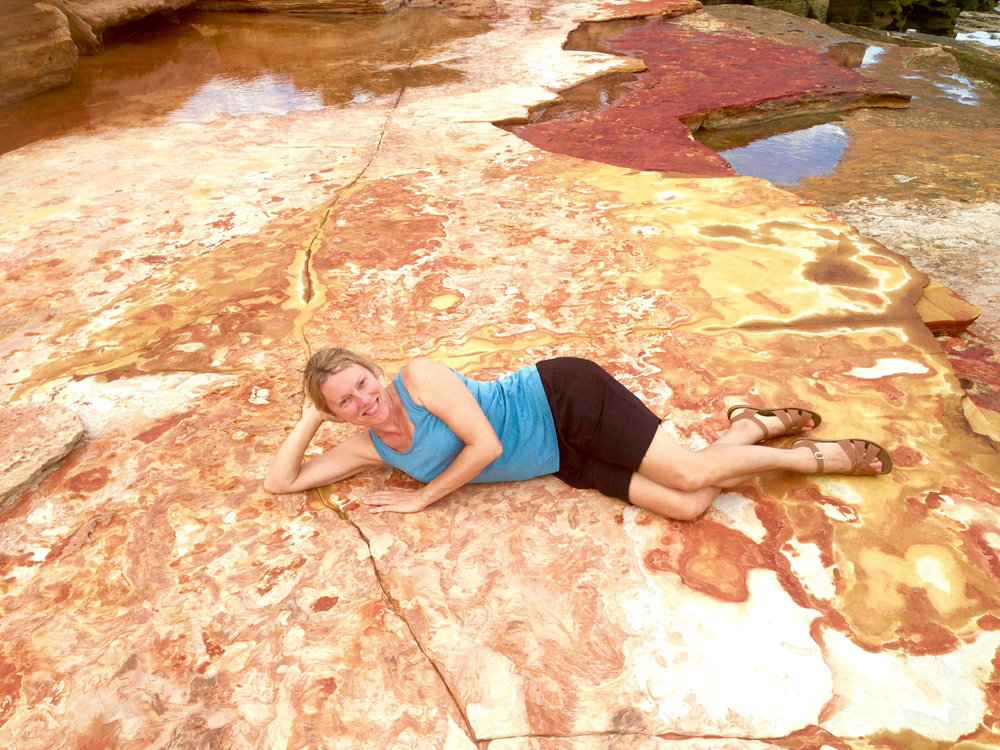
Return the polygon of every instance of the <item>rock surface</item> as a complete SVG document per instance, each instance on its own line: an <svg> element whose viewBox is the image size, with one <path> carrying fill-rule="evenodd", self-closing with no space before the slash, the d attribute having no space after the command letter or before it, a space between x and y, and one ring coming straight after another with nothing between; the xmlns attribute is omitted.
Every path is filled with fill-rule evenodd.
<svg viewBox="0 0 1000 750"><path fill-rule="evenodd" d="M90 438L0 518L0 740L4 747L429 747L501 750L686 749L996 745L998 733L1000 457L966 422L957 373L914 309L928 277L818 204L754 177L670 175L546 152L492 124L517 119L581 80L641 68L641 61L561 46L579 22L673 11L663 0L539 5L503 0L474 34L451 33L424 48L377 47L353 23L345 39L320 20L296 19L324 50L351 49L355 64L340 69L302 43L267 67L286 107L254 111L230 88L205 105L230 72L225 37L246 38L261 20L193 17L188 32L207 50L200 79L129 94L123 111L22 146L0 157L0 331L1 393L9 403L59 403L84 415ZM259 481L302 404L298 373L311 351L333 342L369 351L391 370L415 354L437 357L474 376L490 377L541 357L570 353L597 358L659 411L681 441L699 447L725 430L727 404L795 400L824 413L822 436L866 435L888 445L897 468L886 478L768 476L733 489L696 523L674 523L547 477L519 484L468 486L420 514L371 516L359 504L368 490L410 480L378 470L310 495L268 496ZM710 45L730 28L701 21L685 44ZM364 73L341 92L303 84L346 78ZM327 447L347 432L331 424L317 442ZM421 32L422 13L401 16Z"/></svg>
<svg viewBox="0 0 1000 750"><path fill-rule="evenodd" d="M29 0L8 0L0 9L0 107L68 83L78 56L77 47L71 37L68 19L53 5Z"/></svg>
<svg viewBox="0 0 1000 750"><path fill-rule="evenodd" d="M67 408L54 405L24 404L6 407L0 414L0 432L4 437L0 450L0 513L14 503L18 495L38 480L59 461L79 445L86 433L81 419Z"/></svg>
<svg viewBox="0 0 1000 750"><path fill-rule="evenodd" d="M992 53L992 68L968 69L952 44L923 36L920 40L868 33L859 38L809 20L753 8L722 6L707 9L709 13L730 23L768 35L772 39L825 52L889 86L914 95L909 107L902 110L863 109L840 121L848 143L834 170L825 175L804 177L799 184L788 187L804 199L813 200L912 261L914 265L974 304L982 312L964 339L943 343L964 373L971 403L965 402L969 415L974 405L988 411L971 416L981 432L1000 440L1000 430L989 426L1000 422L995 400L987 396L996 380L994 357L985 356L982 351L1000 351L1000 290L995 283L1000 267L1000 185L993 166L1000 161L1000 133L993 124L1000 120L1000 101L991 71L1000 65L1000 54ZM977 353L967 362L963 353Z"/></svg>
<svg viewBox="0 0 1000 750"><path fill-rule="evenodd" d="M995 10L986 12L963 11L956 20L955 29L958 32L984 31L993 32L1000 32L1000 11Z"/></svg>
<svg viewBox="0 0 1000 750"><path fill-rule="evenodd" d="M755 0L745 4L789 13L800 17L814 19L822 22L826 21L831 0ZM704 3L705 6L726 5L731 4L721 0L710 0Z"/></svg>
<svg viewBox="0 0 1000 750"><path fill-rule="evenodd" d="M648 21L603 40L588 39L585 47L642 58L647 67L620 98L596 112L566 115L546 109L533 123L513 128L520 137L548 150L626 167L701 174L736 174L730 165L712 149L691 140L691 131L728 129L818 114L832 115L861 107L906 107L910 98L844 67L827 56L800 47L777 43L707 15L687 13L673 19ZM698 44L703 38L711 38L711 44Z"/></svg>
<svg viewBox="0 0 1000 750"><path fill-rule="evenodd" d="M191 4L194 0L63 0L68 7L87 23L95 33L99 35L109 28L126 24L160 12L175 10Z"/></svg>
<svg viewBox="0 0 1000 750"><path fill-rule="evenodd" d="M404 4L403 0L197 0L196 4L199 10L227 12L232 11L279 12L311 13L316 12L361 14L370 13L388 13L396 10Z"/></svg>

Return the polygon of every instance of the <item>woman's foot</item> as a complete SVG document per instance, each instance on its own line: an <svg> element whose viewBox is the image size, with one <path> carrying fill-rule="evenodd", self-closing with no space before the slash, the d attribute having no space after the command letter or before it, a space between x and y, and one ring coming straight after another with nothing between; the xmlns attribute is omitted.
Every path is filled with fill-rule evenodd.
<svg viewBox="0 0 1000 750"><path fill-rule="evenodd" d="M744 433L756 443L779 436L798 434L813 429L821 423L822 419L818 413L799 407L788 407L771 409L742 404L729 407L727 415L731 422L730 432ZM738 411L735 417L732 415Z"/></svg>
<svg viewBox="0 0 1000 750"><path fill-rule="evenodd" d="M835 441L822 441L803 439L792 443L791 450L807 450L816 463L815 473L828 474L844 474L854 476L871 476L888 474L892 468L892 461L888 452L881 446L865 439L846 439Z"/></svg>

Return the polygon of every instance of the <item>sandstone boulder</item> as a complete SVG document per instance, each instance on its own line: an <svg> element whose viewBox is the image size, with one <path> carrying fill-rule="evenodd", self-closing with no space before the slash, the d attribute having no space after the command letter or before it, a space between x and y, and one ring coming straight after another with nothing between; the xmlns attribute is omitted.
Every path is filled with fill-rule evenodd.
<svg viewBox="0 0 1000 750"><path fill-rule="evenodd" d="M303 13L314 12L325 12L359 14L371 14L390 13L398 9L404 4L403 0L198 0L197 7L202 10L217 11L258 11Z"/></svg>
<svg viewBox="0 0 1000 750"><path fill-rule="evenodd" d="M65 0L65 5L87 23L98 36L106 29L138 20L159 12L174 10L191 4L194 0Z"/></svg>
<svg viewBox="0 0 1000 750"><path fill-rule="evenodd" d="M77 446L83 440L84 428L79 417L69 409L52 404L29 403L4 408L0 415L0 432L4 437L0 447L0 513L10 506L16 497Z"/></svg>
<svg viewBox="0 0 1000 750"><path fill-rule="evenodd" d="M69 82L79 53L71 37L69 24L65 15L51 5L30 0L6 0L0 11L0 106L4 106Z"/></svg>

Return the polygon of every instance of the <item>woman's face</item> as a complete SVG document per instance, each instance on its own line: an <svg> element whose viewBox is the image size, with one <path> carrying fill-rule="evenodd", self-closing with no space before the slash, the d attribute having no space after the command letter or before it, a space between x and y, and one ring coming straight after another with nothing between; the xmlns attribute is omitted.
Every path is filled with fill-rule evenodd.
<svg viewBox="0 0 1000 750"><path fill-rule="evenodd" d="M354 364L336 373L328 376L320 388L327 406L337 420L359 425L372 426L382 423L389 415L391 404L386 390L375 375L365 367Z"/></svg>

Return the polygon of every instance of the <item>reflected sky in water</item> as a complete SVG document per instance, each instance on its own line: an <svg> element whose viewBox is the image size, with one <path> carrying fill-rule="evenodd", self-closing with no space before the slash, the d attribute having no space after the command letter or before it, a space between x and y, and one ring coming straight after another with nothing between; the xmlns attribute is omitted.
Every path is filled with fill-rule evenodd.
<svg viewBox="0 0 1000 750"><path fill-rule="evenodd" d="M752 142L745 146L719 152L738 173L766 179L777 185L796 186L803 177L827 174L835 168L848 142L847 133L840 123L824 123L800 130L779 134Z"/></svg>
<svg viewBox="0 0 1000 750"><path fill-rule="evenodd" d="M972 31L970 32L961 32L956 34L956 39L962 41L970 41L989 46L1000 47L1000 31Z"/></svg>
<svg viewBox="0 0 1000 750"><path fill-rule="evenodd" d="M236 116L255 114L286 114L290 112L322 109L325 105L321 93L302 90L296 87L290 78L281 78L268 74L264 74L248 80L219 77L215 77L203 85L179 108L169 115L169 122L187 121L206 122L224 115Z"/></svg>
<svg viewBox="0 0 1000 750"><path fill-rule="evenodd" d="M946 97L958 103L970 106L978 106L981 102L979 89L969 77L959 73L947 74L937 74L934 79L919 75L908 75L903 77L910 80L921 80L930 82Z"/></svg>
<svg viewBox="0 0 1000 750"><path fill-rule="evenodd" d="M885 48L878 46L869 46L866 50L862 61L860 67L865 68L877 63L881 57L885 52Z"/></svg>
<svg viewBox="0 0 1000 750"><path fill-rule="evenodd" d="M166 122L204 122L222 117L279 116L308 110L359 105L396 95L404 88L433 87L462 80L465 74L460 65L451 66L448 61L416 65L414 60L433 59L456 40L471 38L491 28L485 19L452 17L432 8L404 8L393 14L364 16L326 14L302 15L279 13L215 13L188 9L157 16L113 34L100 54L80 57L69 84L0 109L0 155L38 140L121 127L147 127Z"/></svg>

